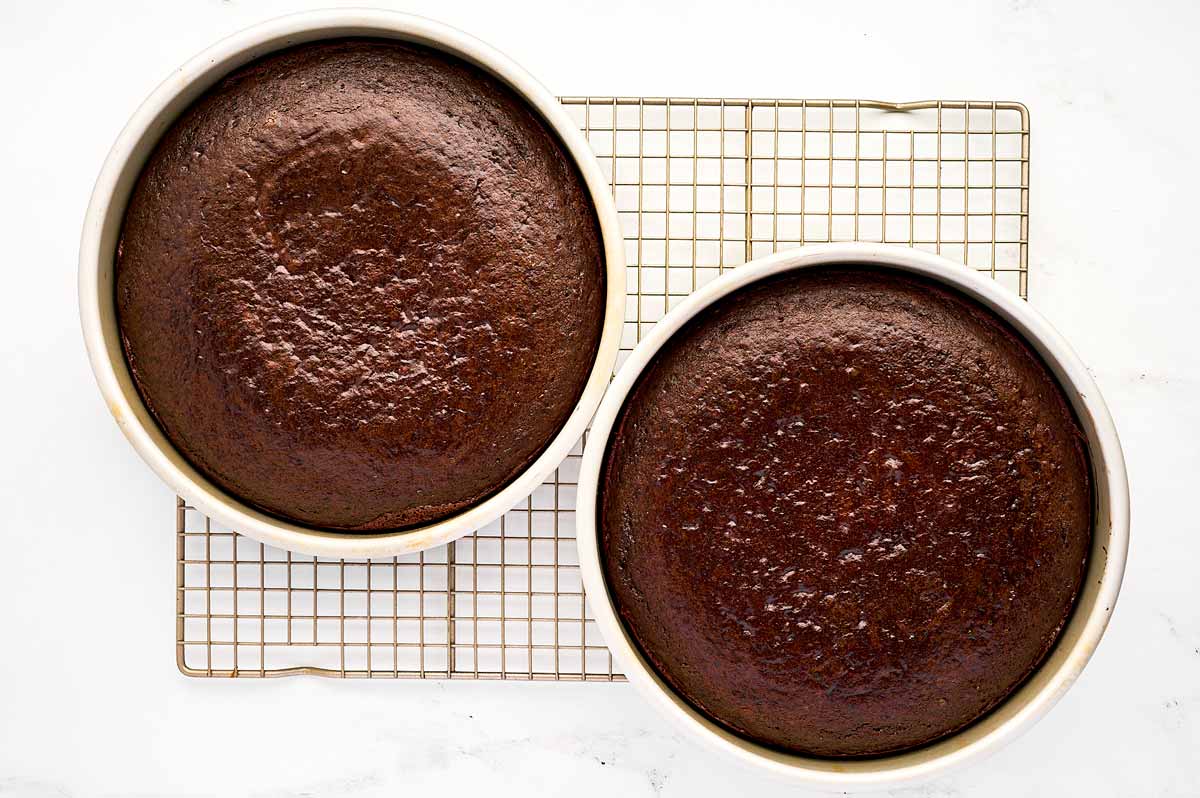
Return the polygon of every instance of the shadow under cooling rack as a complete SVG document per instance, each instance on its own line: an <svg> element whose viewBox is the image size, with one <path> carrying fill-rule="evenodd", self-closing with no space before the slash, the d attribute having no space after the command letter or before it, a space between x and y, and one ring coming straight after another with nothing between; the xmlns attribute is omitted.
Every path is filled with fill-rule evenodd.
<svg viewBox="0 0 1200 798"><path fill-rule="evenodd" d="M897 104L860 100L785 100L567 97L560 101L584 132L613 188L626 245L628 298L618 366L652 325L691 292L744 261L808 243L858 240L900 244L934 252L986 274L1024 298L1028 292L1029 114L1020 103L943 101ZM576 560L574 503L582 445L577 445L549 480L498 521L446 546L403 557L370 561L315 558L271 548L223 528L177 499L176 660L185 675L218 677L322 676L614 681L622 679L588 612Z"/></svg>

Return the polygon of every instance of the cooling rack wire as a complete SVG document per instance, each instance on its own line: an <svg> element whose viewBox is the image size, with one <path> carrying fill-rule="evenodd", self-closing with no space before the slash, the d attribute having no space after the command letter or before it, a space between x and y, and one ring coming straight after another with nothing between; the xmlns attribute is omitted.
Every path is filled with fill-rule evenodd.
<svg viewBox="0 0 1200 798"><path fill-rule="evenodd" d="M560 100L585 133L613 189L625 239L628 295L618 366L652 325L690 292L746 261L806 243L854 240L897 243L935 252L987 274L1026 299L1028 290L1029 115L1021 103L940 101L900 104L855 100L783 100L567 97ZM582 441L547 481L500 519L447 546L408 556L373 561L314 558L266 546L218 525L177 498L177 663L183 674L203 677L268 677L303 674L343 677L439 678L621 681L586 606L576 557L574 504Z"/></svg>

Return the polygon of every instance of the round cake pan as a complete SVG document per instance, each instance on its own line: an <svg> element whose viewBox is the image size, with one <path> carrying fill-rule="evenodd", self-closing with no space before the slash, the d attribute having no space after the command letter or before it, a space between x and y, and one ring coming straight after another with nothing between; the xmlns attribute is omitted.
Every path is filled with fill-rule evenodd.
<svg viewBox="0 0 1200 798"><path fill-rule="evenodd" d="M594 419L581 466L577 504L577 539L582 576L590 606L605 640L632 683L661 711L696 739L754 765L810 785L827 788L878 787L927 778L993 751L1026 729L1051 708L1076 679L1097 646L1114 607L1122 579L1128 546L1129 514L1125 466L1119 440L1108 411L1089 372L1058 333L1024 301L961 265L910 248L884 245L840 243L804 247L746 264L700 289L666 315L632 353L615 378ZM1060 381L1086 435L1094 478L1095 524L1084 583L1071 616L1049 656L1019 688L994 710L965 729L919 749L871 759L837 760L801 756L765 747L735 735L714 723L673 692L641 654L616 613L601 561L597 524L597 502L602 463L618 415L643 370L665 343L693 317L721 298L750 283L787 271L840 264L864 264L918 274L940 281L992 309L1024 337Z"/></svg>
<svg viewBox="0 0 1200 798"><path fill-rule="evenodd" d="M617 215L608 184L583 135L550 92L512 61L478 40L452 28L418 17L381 10L321 10L287 16L255 26L221 41L184 64L149 96L119 135L100 172L84 221L79 262L79 294L82 328L91 363L101 391L121 430L148 464L177 493L206 514L237 531L275 546L309 554L345 557L378 557L417 551L450 541L496 519L543 481L581 437L609 381L616 358L625 305L624 249ZM420 528L380 534L333 532L287 522L264 513L222 490L188 463L161 431L135 389L123 352L116 316L114 285L114 255L127 203L142 167L162 135L185 109L230 72L263 56L294 45L340 37L370 37L396 39L443 51L481 68L511 88L539 114L582 174L598 219L606 265L607 291L603 329L596 357L579 400L561 430L531 465L491 497L447 519Z"/></svg>

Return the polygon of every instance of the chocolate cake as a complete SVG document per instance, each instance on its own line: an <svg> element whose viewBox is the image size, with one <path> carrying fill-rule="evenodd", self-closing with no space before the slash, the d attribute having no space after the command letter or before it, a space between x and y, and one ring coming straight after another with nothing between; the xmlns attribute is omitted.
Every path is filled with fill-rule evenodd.
<svg viewBox="0 0 1200 798"><path fill-rule="evenodd" d="M603 465L598 514L604 568L619 615L641 652L671 687L705 716L747 738L778 749L822 757L868 757L909 749L938 739L980 718L1013 691L1047 655L1070 613L1082 579L1092 528L1091 486L1084 438L1061 389L1047 367L1003 321L970 299L926 279L864 267L806 269L753 285L720 300L679 331L647 366L619 415Z"/></svg>
<svg viewBox="0 0 1200 798"><path fill-rule="evenodd" d="M605 300L604 264L598 219L581 176L551 130L516 93L480 70L446 54L389 40L338 40L299 46L238 69L192 106L165 133L139 178L126 212L116 263L118 317L126 356L140 394L168 438L197 469L233 495L281 518L337 530L391 530L437 521L491 496L530 464L562 428L588 380L600 338Z"/></svg>

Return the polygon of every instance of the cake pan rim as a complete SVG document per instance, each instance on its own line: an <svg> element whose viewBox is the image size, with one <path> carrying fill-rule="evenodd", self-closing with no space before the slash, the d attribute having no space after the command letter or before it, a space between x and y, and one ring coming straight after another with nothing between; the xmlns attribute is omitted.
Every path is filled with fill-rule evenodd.
<svg viewBox="0 0 1200 798"><path fill-rule="evenodd" d="M651 703L693 739L751 765L811 786L827 788L882 787L930 778L991 753L1028 729L1057 702L1079 675L1096 648L1112 614L1121 585L1128 549L1129 511L1127 478L1119 438L1106 406L1089 372L1061 335L1025 301L965 267L933 254L902 246L865 243L811 244L739 266L693 293L660 320L623 363L594 418L580 470L576 512L577 546L584 590L602 636L627 677ZM1012 326L1039 355L1059 381L1087 436L1096 495L1095 524L1085 579L1074 610L1050 654L1021 686L979 721L934 743L901 753L861 759L826 759L779 751L736 735L704 716L669 688L639 651L617 614L602 566L598 539L597 500L603 461L616 419L641 373L671 337L699 313L723 297L754 282L797 269L839 265L895 269L934 279L991 309Z"/></svg>
<svg viewBox="0 0 1200 798"><path fill-rule="evenodd" d="M103 397L121 431L152 470L191 505L225 526L262 542L307 555L358 558L392 556L419 551L452 541L498 518L544 481L582 436L604 392L617 357L625 304L624 249L619 221L609 186L582 132L551 93L520 66L485 43L450 26L418 16L384 10L348 8L301 12L268 20L220 40L171 73L136 110L113 144L97 179L85 216L80 245L78 285L81 327L92 370ZM300 44L347 37L391 38L443 51L477 66L509 87L545 122L583 178L600 230L605 266L606 293L600 341L583 390L567 420L533 462L491 496L439 521L406 530L366 533L329 530L297 523L263 512L212 482L186 460L159 428L134 387L122 349L115 319L114 252L127 201L144 163L161 136L187 107L230 72L265 55Z"/></svg>

